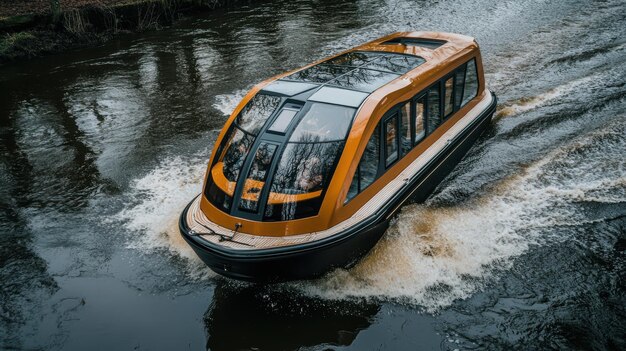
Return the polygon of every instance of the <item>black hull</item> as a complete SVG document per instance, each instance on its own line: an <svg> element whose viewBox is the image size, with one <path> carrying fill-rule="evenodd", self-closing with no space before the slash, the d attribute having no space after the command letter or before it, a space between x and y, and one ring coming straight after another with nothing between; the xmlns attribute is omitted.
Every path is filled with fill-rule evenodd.
<svg viewBox="0 0 626 351"><path fill-rule="evenodd" d="M316 278L338 267L349 267L365 255L378 241L389 226L389 220L410 197L418 202L425 200L445 177L460 161L488 125L495 111L497 100L494 93L493 101L487 109L434 159L418 174L409 181L403 190L399 192L375 214L356 226L327 238L313 242L297 245L267 249L235 250L215 245L195 236L191 236L185 219L191 203L185 209L181 215L179 225L182 236L190 245L201 259L215 272L228 277L242 280L258 282L270 282Z"/></svg>

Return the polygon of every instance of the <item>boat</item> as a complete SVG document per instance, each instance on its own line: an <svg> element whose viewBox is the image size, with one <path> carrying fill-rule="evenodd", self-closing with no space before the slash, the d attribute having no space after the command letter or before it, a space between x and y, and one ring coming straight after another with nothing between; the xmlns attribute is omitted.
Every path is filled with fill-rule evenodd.
<svg viewBox="0 0 626 351"><path fill-rule="evenodd" d="M180 216L179 227L184 239L210 268L221 275L245 281L270 282L316 278L336 268L350 267L370 251L386 231L392 218L407 200L423 202L458 163L489 124L496 108L497 96L486 88L479 45L473 38L458 34L434 32L399 32L377 39L298 69L275 76L253 87L235 109L218 136L207 169L202 192L187 205Z"/></svg>

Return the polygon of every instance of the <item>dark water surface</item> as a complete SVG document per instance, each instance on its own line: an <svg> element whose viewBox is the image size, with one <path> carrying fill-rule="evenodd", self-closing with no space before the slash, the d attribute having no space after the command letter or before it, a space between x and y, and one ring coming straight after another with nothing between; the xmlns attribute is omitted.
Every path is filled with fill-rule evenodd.
<svg viewBox="0 0 626 351"><path fill-rule="evenodd" d="M318 1L268 1L200 15L161 31L125 36L104 46L53 56L0 68L0 349L90 350L95 349L317 350L321 349L392 350L443 349L626 349L626 4L622 1L427 1L410 2L365 0L356 2ZM373 252L353 269L336 271L321 280L272 286L247 285L220 278L208 271L178 236L175 220L185 204L200 190L204 169L217 132L247 88L265 78L394 31L411 29L459 32L476 37L482 47L488 85L500 96L498 119L426 204L407 205Z"/></svg>

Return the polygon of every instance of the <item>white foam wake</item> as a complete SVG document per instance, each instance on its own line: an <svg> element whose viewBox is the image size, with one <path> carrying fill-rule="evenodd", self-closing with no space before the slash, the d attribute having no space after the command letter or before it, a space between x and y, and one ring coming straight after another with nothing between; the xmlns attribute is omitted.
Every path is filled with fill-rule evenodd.
<svg viewBox="0 0 626 351"><path fill-rule="evenodd" d="M527 251L531 245L543 244L569 239L561 234L553 235L560 226L578 225L589 220L577 204L584 201L615 203L626 202L626 162L623 157L626 152L626 121L618 122L599 132L589 134L576 140L567 147L556 150L515 176L503 181L487 194L464 206L437 208L422 204L406 206L380 242L366 258L351 270L338 270L315 282L295 284L306 293L332 299L341 299L349 297L362 297L397 301L420 306L431 312L449 305L455 300L469 297L485 283L497 276L494 272L511 267L515 258Z"/></svg>
<svg viewBox="0 0 626 351"><path fill-rule="evenodd" d="M545 105L563 96L566 96L579 88L583 85L593 84L597 84L597 76L589 76L583 78L567 82L567 83L556 87L542 94L537 96L519 99L508 104L499 109L496 114L497 118L517 115L537 108Z"/></svg>
<svg viewBox="0 0 626 351"><path fill-rule="evenodd" d="M163 248L167 249L172 253L185 259L189 264L190 271L194 277L213 276L206 267L180 235L178 228L179 215L187 204L201 191L204 171L208 160L199 156L189 158L175 157L166 159L155 169L132 183L130 197L137 199L130 206L117 214L117 219L121 221L131 233L135 233L128 247L148 252ZM207 150L202 155L209 155Z"/></svg>

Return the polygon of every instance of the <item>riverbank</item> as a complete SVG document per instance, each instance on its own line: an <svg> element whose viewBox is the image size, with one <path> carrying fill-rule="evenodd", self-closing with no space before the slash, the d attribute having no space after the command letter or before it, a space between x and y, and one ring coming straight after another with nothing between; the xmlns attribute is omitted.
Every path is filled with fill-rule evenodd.
<svg viewBox="0 0 626 351"><path fill-rule="evenodd" d="M170 25L186 13L193 11L206 11L230 5L238 0L64 0L17 0L10 3L4 2L0 3L0 65L19 60L27 59L77 48L100 44L119 34L150 30Z"/></svg>

